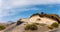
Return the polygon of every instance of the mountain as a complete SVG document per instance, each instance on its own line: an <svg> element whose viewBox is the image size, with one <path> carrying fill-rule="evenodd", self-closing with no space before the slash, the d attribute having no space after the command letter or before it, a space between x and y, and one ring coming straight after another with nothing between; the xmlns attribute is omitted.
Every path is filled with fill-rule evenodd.
<svg viewBox="0 0 60 32"><path fill-rule="evenodd" d="M57 23L60 24L60 17L57 14L46 14L46 13L41 13L40 15L39 13L35 13L35 14L33 14L31 17L28 18L23 18L23 19L21 19L16 22L8 27L4 30L2 32L37 32L38 31L38 32L45 32L45 31L48 31L49 32L49 29L50 31L55 31L56 29L57 31L60 30L59 28L59 25L57 29L55 28L54 29L50 29L47 27L53 24L53 23L55 23L55 22ZM27 25L27 24L33 24L34 23L37 24L38 30L29 30L28 31L24 29L26 24ZM41 25L43 25L41 26ZM45 25L45 26L44 26ZM31 26L32 27L32 26ZM33 27L34 28L34 27ZM57 29L58 29L58 30Z"/></svg>

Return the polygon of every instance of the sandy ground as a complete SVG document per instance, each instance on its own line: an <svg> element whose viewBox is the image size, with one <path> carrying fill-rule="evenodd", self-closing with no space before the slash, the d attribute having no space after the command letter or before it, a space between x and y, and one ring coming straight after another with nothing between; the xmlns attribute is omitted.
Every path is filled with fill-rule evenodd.
<svg viewBox="0 0 60 32"><path fill-rule="evenodd" d="M39 31L43 32L43 30L46 31L49 29L45 26L41 27L40 26L38 30L34 31L25 31L24 28L24 23L16 27L11 30L6 30L6 32L25 32L23 31L28 32L41 32ZM51 31L54 32L60 32L60 29L56 29L58 30ZM1 30L0 32L2 32Z"/></svg>
<svg viewBox="0 0 60 32"><path fill-rule="evenodd" d="M58 22L54 20L49 18L45 17L33 16L35 17L31 17L29 23L31 22L32 23L36 22L37 23L44 23L48 25L50 25L54 22ZM38 20L36 19L40 19L40 21Z"/></svg>
<svg viewBox="0 0 60 32"><path fill-rule="evenodd" d="M0 32L2 32L1 30Z"/></svg>
<svg viewBox="0 0 60 32"><path fill-rule="evenodd" d="M30 17L29 22L26 18L25 22L26 21L29 23L35 22L40 23L44 23L50 25L54 22L55 22L57 21L44 17L46 18L42 18L38 16L35 16L31 18ZM24 32L24 23L18 26L14 26L16 25L16 23L12 25L3 31L8 32ZM39 21L35 20L37 19L42 19ZM42 29L42 28L41 27L42 32L43 30L43 29L47 29L45 28ZM23 19L23 21L24 21L24 20ZM12 27L13 27L13 28L12 29ZM40 30L39 29L39 31L40 31Z"/></svg>

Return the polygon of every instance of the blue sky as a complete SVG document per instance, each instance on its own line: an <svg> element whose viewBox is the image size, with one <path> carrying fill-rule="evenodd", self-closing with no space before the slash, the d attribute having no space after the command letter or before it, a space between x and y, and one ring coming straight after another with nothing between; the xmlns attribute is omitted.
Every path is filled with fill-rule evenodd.
<svg viewBox="0 0 60 32"><path fill-rule="evenodd" d="M32 14L37 13L43 12L51 14L56 14L60 15L60 0L0 0L0 22L15 21L16 21L21 18L27 18L31 16Z"/></svg>

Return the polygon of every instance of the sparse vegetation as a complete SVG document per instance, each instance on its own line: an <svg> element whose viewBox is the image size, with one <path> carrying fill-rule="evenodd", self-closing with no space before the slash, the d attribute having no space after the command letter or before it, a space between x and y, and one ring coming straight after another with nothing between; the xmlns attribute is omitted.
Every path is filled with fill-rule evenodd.
<svg viewBox="0 0 60 32"><path fill-rule="evenodd" d="M39 13L36 13L31 16L32 17L36 15L37 15L41 17L45 17L50 18L57 21L59 24L60 22L60 17L56 14L47 14L43 12Z"/></svg>
<svg viewBox="0 0 60 32"><path fill-rule="evenodd" d="M58 28L59 24L56 22L53 23L49 26L48 27L49 29Z"/></svg>
<svg viewBox="0 0 60 32"><path fill-rule="evenodd" d="M49 29L53 29L55 27L51 26L48 26Z"/></svg>
<svg viewBox="0 0 60 32"><path fill-rule="evenodd" d="M25 26L25 30L29 30L30 26L30 24L28 24Z"/></svg>
<svg viewBox="0 0 60 32"><path fill-rule="evenodd" d="M55 27L56 28L60 25L56 22L54 22L51 26Z"/></svg>
<svg viewBox="0 0 60 32"><path fill-rule="evenodd" d="M4 30L6 27L4 25L0 25L0 30Z"/></svg>
<svg viewBox="0 0 60 32"><path fill-rule="evenodd" d="M41 25L38 23L33 23L33 24L37 25Z"/></svg>
<svg viewBox="0 0 60 32"><path fill-rule="evenodd" d="M24 22L18 20L16 25L19 25Z"/></svg>
<svg viewBox="0 0 60 32"><path fill-rule="evenodd" d="M40 15L39 16L41 15L38 13L36 13L31 16L30 17L30 18L36 15Z"/></svg>
<svg viewBox="0 0 60 32"><path fill-rule="evenodd" d="M25 30L37 30L38 29L37 25L33 24L28 24L25 26Z"/></svg>

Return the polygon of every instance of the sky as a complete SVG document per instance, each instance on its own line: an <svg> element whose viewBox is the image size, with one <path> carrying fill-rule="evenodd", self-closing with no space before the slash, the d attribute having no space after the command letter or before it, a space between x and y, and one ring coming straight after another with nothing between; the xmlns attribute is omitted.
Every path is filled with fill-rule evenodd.
<svg viewBox="0 0 60 32"><path fill-rule="evenodd" d="M39 13L43 12L51 14L56 14L60 15L60 0L0 0L0 22L15 21L17 21L19 19L23 18L27 18L31 16L31 15L35 13Z"/></svg>

